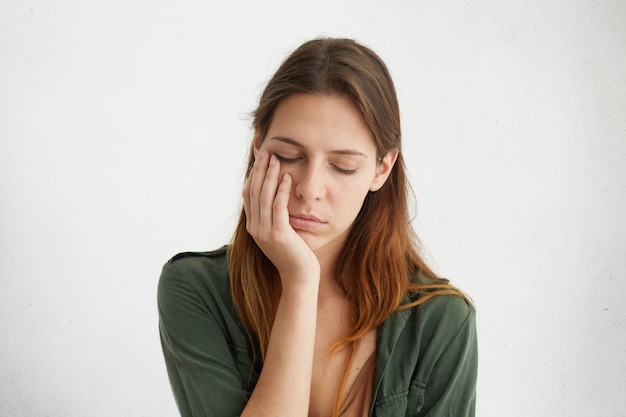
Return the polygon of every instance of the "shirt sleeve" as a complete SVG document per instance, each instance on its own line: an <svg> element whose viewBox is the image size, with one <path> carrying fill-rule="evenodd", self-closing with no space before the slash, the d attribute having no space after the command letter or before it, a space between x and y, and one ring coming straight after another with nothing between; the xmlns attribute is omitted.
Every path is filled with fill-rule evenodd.
<svg viewBox="0 0 626 417"><path fill-rule="evenodd" d="M416 415L427 417L473 417L475 412L477 369L478 360L475 310L466 304L464 300L459 300L450 306L446 314L437 325L436 334L432 343L433 351L427 353L431 360L432 367L421 382L423 399L422 406Z"/></svg>
<svg viewBox="0 0 626 417"><path fill-rule="evenodd" d="M210 297L206 297L200 287L177 267L175 263L169 263L164 266L159 283L158 292L159 325L162 348L170 382L180 413L182 417L220 417L239 416L248 400L248 393L243 388L240 374L224 328L220 324L219 313L218 308L213 306Z"/></svg>

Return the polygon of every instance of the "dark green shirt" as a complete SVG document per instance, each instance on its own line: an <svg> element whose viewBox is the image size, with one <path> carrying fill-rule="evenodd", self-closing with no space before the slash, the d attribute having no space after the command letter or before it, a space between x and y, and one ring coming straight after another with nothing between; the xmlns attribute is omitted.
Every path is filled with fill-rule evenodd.
<svg viewBox="0 0 626 417"><path fill-rule="evenodd" d="M159 283L158 296L161 341L170 382L182 417L222 417L239 416L246 404L260 373L260 365L254 368L251 362L252 346L235 311L231 297L226 249L211 252L179 254L165 264ZM477 367L477 345L474 310L461 296L443 295L435 297L416 307L392 314L378 329L374 396L370 415L381 417L426 416L446 416L457 417L474 416Z"/></svg>

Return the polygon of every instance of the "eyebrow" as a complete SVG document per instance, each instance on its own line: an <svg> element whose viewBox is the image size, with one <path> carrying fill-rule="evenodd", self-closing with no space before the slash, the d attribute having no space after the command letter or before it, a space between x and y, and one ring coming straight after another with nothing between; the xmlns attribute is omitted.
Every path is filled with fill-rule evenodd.
<svg viewBox="0 0 626 417"><path fill-rule="evenodd" d="M288 137L279 136L275 136L269 140L275 140L295 146L304 150L305 146L293 139ZM331 154L361 156L367 158L365 154L356 150L350 149L339 149L330 151Z"/></svg>

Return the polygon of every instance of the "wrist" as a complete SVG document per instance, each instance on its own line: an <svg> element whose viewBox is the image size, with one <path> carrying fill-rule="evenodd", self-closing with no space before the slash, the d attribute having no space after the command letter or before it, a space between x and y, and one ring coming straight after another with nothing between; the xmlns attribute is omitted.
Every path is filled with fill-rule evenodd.
<svg viewBox="0 0 626 417"><path fill-rule="evenodd" d="M288 295L309 297L314 296L316 299L320 282L320 274L319 269L318 270L302 272L280 273L282 292L283 295Z"/></svg>

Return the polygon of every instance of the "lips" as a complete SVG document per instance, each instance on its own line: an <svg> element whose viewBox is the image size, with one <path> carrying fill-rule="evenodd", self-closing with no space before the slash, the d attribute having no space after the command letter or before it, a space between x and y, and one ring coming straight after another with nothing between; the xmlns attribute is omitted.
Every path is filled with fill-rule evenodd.
<svg viewBox="0 0 626 417"><path fill-rule="evenodd" d="M314 216L310 215L299 214L289 215L289 222L292 227L296 230L309 231L315 231L326 224Z"/></svg>

